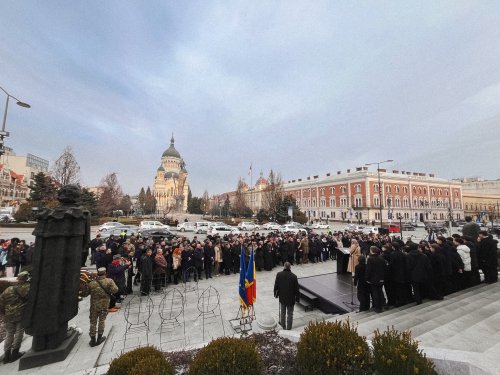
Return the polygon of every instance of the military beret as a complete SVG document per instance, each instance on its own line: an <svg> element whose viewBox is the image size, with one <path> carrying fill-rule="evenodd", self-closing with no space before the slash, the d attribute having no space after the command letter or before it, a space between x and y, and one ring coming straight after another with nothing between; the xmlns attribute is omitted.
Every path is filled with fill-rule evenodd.
<svg viewBox="0 0 500 375"><path fill-rule="evenodd" d="M27 281L29 277L29 273L27 271L24 271L20 272L17 276L17 278L18 280Z"/></svg>
<svg viewBox="0 0 500 375"><path fill-rule="evenodd" d="M106 272L106 268L102 267L100 267L97 271L99 275L105 274Z"/></svg>

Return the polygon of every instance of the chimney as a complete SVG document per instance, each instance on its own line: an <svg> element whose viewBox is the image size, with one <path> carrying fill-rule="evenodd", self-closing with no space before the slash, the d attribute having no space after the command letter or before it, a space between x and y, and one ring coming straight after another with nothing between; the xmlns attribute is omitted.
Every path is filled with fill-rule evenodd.
<svg viewBox="0 0 500 375"><path fill-rule="evenodd" d="M329 177L330 177L330 173L327 173L326 176Z"/></svg>
<svg viewBox="0 0 500 375"><path fill-rule="evenodd" d="M340 175L341 173L341 171L337 171L337 175Z"/></svg>
<svg viewBox="0 0 500 375"><path fill-rule="evenodd" d="M347 173L350 173L350 169L347 169Z"/></svg>

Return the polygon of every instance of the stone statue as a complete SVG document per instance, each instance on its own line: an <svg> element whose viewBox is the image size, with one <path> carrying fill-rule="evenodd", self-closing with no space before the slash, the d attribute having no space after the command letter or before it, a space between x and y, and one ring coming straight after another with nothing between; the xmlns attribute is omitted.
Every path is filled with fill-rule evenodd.
<svg viewBox="0 0 500 375"><path fill-rule="evenodd" d="M23 325L27 333L33 336L32 350L36 352L43 350L57 348L67 336L68 323L78 312L78 300L80 269L82 254L90 239L90 213L82 207L75 206L80 196L80 188L76 185L66 185L60 189L58 196L60 207L53 209L45 209L37 216L38 222L33 233L36 237L32 263L33 268L31 287L23 320Z"/></svg>

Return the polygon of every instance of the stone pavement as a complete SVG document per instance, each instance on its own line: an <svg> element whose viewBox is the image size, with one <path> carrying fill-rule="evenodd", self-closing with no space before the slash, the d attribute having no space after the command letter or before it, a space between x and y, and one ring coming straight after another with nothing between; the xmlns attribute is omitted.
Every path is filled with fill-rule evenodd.
<svg viewBox="0 0 500 375"><path fill-rule="evenodd" d="M134 287L134 296L129 296L124 300L121 311L108 314L105 333L108 339L102 346L92 348L88 345L89 315L89 297L80 302L79 313L70 323L82 329L83 333L65 361L18 372L18 362L0 366L0 373L5 374L13 373L45 375L52 374L100 374L105 372L110 361L122 353L140 345L154 345L166 351L199 346L221 336L233 336L235 333L229 321L236 318L239 308L238 290L239 274L218 276L208 280L200 280L198 284L199 295L210 286L216 289L220 296L220 310L216 309L212 315L207 314L204 320L198 309L198 297L195 291L187 292L183 319L181 314L178 319L181 324L176 326L164 324L162 329L159 307L164 293L153 293L150 298L154 306L149 321L149 330L144 326L137 325L127 332L127 325L125 317L127 303L131 300L131 306L138 307L137 287ZM275 275L283 267L277 267L272 271L257 272L257 301L255 305L255 313L257 320L265 316L271 316L278 321L278 302L273 295ZM334 272L336 268L335 260L322 263L292 266L292 270L299 278ZM318 310L306 312L296 304L293 327L300 327L312 320L321 320L331 318L332 314L325 314ZM27 336L23 341L22 350L28 350L31 346L31 337ZM128 319L139 316L131 308ZM141 317L148 316L148 310L141 309ZM141 307L147 306L147 299L142 298ZM183 292L183 283L176 286ZM171 290L174 286L168 286L165 291Z"/></svg>

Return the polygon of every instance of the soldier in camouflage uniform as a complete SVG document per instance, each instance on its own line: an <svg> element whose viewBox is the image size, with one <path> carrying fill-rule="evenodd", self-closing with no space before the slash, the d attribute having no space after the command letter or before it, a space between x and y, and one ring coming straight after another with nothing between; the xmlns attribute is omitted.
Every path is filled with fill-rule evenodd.
<svg viewBox="0 0 500 375"><path fill-rule="evenodd" d="M16 285L8 287L0 296L0 314L4 315L6 338L4 344L4 349L5 353L3 363L7 363L12 362L21 357L24 353L19 351L24 333L24 329L21 324L22 317L27 301L30 285L28 281L29 279L29 272L23 271L17 275L18 284Z"/></svg>
<svg viewBox="0 0 500 375"><path fill-rule="evenodd" d="M107 339L103 334L105 326L105 320L107 316L110 299L109 294L113 295L118 292L118 288L112 279L106 277L106 269L103 267L98 269L98 274L97 279L90 282L88 286L88 290L90 295L90 327L89 334L91 338L89 345L92 347L99 345ZM99 319L99 324L97 330L98 335L96 340L96 327Z"/></svg>

